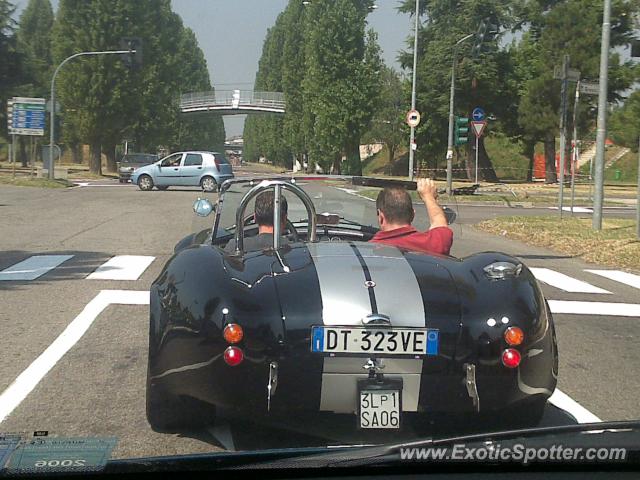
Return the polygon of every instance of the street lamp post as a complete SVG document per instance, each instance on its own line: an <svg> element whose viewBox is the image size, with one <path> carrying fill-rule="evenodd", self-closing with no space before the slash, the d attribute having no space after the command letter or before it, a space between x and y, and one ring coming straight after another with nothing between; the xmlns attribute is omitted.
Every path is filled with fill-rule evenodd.
<svg viewBox="0 0 640 480"><path fill-rule="evenodd" d="M450 96L449 113L448 138L447 151L446 160L447 158L447 177L446 186L447 194L451 195L452 187L452 171L453 149L454 127L454 108L455 86L455 69L457 61L457 48L459 44L474 36L474 34L469 34L457 41L454 46L451 76Z"/></svg>
<svg viewBox="0 0 640 480"><path fill-rule="evenodd" d="M419 18L419 0L416 0L415 21L414 43L413 60L412 87L411 110L415 110L416 104L416 81L417 59L418 38ZM413 180L414 155L415 127L411 125L409 152L409 170L408 174L410 180Z"/></svg>
<svg viewBox="0 0 640 480"><path fill-rule="evenodd" d="M80 56L89 56L113 54L129 54L136 53L136 50L118 50L114 51L100 51L82 52L74 54L68 57L59 64L54 72L51 82L51 96L50 125L49 165L48 178L54 180L54 167L53 152L55 133L55 81L61 67L69 61Z"/></svg>

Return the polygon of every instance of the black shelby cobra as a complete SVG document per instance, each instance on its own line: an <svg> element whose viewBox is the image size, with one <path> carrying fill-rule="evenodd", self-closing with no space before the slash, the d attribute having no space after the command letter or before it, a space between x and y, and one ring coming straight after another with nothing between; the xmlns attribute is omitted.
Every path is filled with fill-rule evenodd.
<svg viewBox="0 0 640 480"><path fill-rule="evenodd" d="M214 226L184 238L151 287L147 400L147 419L154 429L164 431L214 423L216 408L250 417L284 418L299 413L307 416L321 411L354 416L354 428L397 429L405 422L433 414L517 416L537 421L556 385L558 359L553 319L541 290L531 271L516 258L497 252L480 253L461 259L408 251L367 242L378 229L346 219L347 213L317 214L314 204L331 208L319 187L335 189L342 178L230 179L220 187L217 206L201 198L193 206L201 217L215 211ZM285 232L280 232L280 209L274 207L274 247L252 252L243 252L244 238L258 233L249 207L256 194L273 188L276 206L286 191L291 208L293 198L306 212L305 219L287 223ZM226 252L223 247L235 237L236 251ZM279 234L288 234L292 242L283 244ZM232 192L241 200L230 206ZM350 182L362 184L363 178L347 178Z"/></svg>

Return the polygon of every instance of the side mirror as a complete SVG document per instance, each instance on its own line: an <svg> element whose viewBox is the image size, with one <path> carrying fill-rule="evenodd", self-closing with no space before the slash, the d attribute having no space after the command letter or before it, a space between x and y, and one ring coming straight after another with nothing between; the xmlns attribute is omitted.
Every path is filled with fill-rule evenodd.
<svg viewBox="0 0 640 480"><path fill-rule="evenodd" d="M444 206L443 209L447 222L450 225L454 223L457 217L457 213L453 210L448 207Z"/></svg>
<svg viewBox="0 0 640 480"><path fill-rule="evenodd" d="M193 205L193 209L195 214L201 217L206 217L215 211L215 207L208 199L198 198Z"/></svg>

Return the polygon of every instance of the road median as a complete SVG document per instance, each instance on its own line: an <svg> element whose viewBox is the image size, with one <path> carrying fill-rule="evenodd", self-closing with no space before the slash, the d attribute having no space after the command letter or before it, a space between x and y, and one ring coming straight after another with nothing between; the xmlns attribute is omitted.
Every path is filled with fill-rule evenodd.
<svg viewBox="0 0 640 480"><path fill-rule="evenodd" d="M564 218L561 222L558 217L540 216L514 216L498 218L481 222L475 225L475 229L521 241L531 245L549 248L563 254L573 255L591 263L621 268L640 270L640 242L635 236L635 221L625 219L607 219L603 221L603 229L598 232L591 229L591 218Z"/></svg>

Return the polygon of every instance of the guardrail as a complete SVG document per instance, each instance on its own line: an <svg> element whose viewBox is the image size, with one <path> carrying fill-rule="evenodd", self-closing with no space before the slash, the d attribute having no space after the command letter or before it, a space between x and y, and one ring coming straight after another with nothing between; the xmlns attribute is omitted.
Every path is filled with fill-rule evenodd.
<svg viewBox="0 0 640 480"><path fill-rule="evenodd" d="M180 99L180 108L184 111L203 109L241 109L246 108L258 110L263 109L267 111L285 111L285 103L284 94L280 92L265 92L246 90L230 90L226 91L195 92L182 95Z"/></svg>

